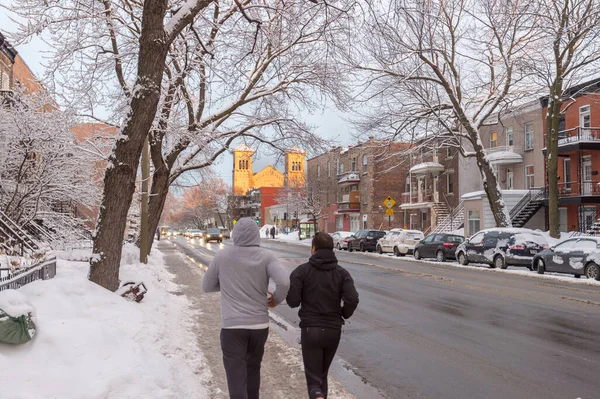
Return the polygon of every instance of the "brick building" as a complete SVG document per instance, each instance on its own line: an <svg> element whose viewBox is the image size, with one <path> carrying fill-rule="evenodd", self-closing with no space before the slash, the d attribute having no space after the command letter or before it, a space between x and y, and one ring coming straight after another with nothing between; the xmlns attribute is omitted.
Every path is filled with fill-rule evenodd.
<svg viewBox="0 0 600 399"><path fill-rule="evenodd" d="M394 208L395 214L391 221L386 217L383 202L389 195L399 203L407 176L407 172L402 163L402 157L394 156L405 151L409 145L402 143L394 143L388 146L372 140L347 148L337 148L308 160L307 180L308 184L319 188L323 210L318 221L319 230L330 232L341 230L348 231L357 231L363 228L378 228L402 227L404 223L397 204Z"/></svg>
<svg viewBox="0 0 600 399"><path fill-rule="evenodd" d="M0 96L3 96L0 100L4 100L5 96L13 89L14 85L14 66L17 56L17 52L8 42L4 36L0 32Z"/></svg>
<svg viewBox="0 0 600 399"><path fill-rule="evenodd" d="M425 138L415 144L414 148L408 153L408 169L409 175L404 185L400 208L403 212L404 225L408 228L423 231L426 235L448 218L456 210L459 203L459 175L458 170L459 154L456 148L443 146L444 137L437 138ZM446 230L453 230L452 226L448 226Z"/></svg>
<svg viewBox="0 0 600 399"><path fill-rule="evenodd" d="M600 167L600 78L566 89L562 118L560 124L558 150L559 161L558 172L559 182L558 186L560 227L560 231L576 231L594 233L599 230L598 216L600 216L600 179L599 175ZM547 98L542 98L541 103L546 116L548 102Z"/></svg>

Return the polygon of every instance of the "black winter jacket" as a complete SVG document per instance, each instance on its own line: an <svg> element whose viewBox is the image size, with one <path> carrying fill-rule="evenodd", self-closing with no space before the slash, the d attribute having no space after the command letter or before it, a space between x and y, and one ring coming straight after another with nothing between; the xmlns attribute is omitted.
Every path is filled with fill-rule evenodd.
<svg viewBox="0 0 600 399"><path fill-rule="evenodd" d="M350 274L347 270L338 265L336 257L333 250L320 249L309 260L309 262L298 266L292 273L290 277L290 288L287 295L287 302L290 307L294 308L299 306L300 327L316 327L339 328L344 324L344 320L351 317L358 305L359 297Z"/></svg>

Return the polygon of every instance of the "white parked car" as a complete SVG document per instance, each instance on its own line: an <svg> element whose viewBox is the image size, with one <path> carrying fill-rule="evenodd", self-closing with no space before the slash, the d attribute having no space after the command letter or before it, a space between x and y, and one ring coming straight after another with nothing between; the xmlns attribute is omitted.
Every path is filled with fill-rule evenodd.
<svg viewBox="0 0 600 399"><path fill-rule="evenodd" d="M333 237L334 244L334 248L338 249L339 250L348 249L348 243L347 238L351 237L354 233L346 231L335 231L337 232L331 234L332 239Z"/></svg>
<svg viewBox="0 0 600 399"><path fill-rule="evenodd" d="M413 253L415 245L425 238L423 232L416 230L392 229L388 234L379 240L376 248L378 253L388 253L392 252L397 256L404 256Z"/></svg>

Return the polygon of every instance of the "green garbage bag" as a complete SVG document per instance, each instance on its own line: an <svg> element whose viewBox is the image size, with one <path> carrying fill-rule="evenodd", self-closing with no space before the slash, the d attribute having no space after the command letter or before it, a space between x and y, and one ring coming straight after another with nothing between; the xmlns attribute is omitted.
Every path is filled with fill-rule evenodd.
<svg viewBox="0 0 600 399"><path fill-rule="evenodd" d="M35 333L35 325L32 319L31 313L17 317L9 316L0 309L0 342L11 344L23 344L30 341L33 337Z"/></svg>

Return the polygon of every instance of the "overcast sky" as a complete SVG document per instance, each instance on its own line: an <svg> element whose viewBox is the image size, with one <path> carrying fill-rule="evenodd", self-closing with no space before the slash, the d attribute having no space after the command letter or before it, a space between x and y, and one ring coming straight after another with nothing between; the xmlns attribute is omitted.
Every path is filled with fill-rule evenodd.
<svg viewBox="0 0 600 399"><path fill-rule="evenodd" d="M335 139L339 140L339 145L347 145L351 143L351 126L344 119L344 115L338 111L331 103L322 105L324 107L314 114L308 114L302 115L306 122L317 127L317 133L324 138ZM23 59L34 73L40 78L44 75L43 56L39 51L46 46L41 39L36 39L25 45L15 47ZM215 172L229 184L231 184L232 172L232 155L228 152L220 158L214 168ZM0 31L6 36L17 28L10 19L4 9L0 8ZM277 160L257 153L253 167L255 173L272 162L273 163ZM0 0L0 4L6 4L7 0ZM282 171L283 164L277 165L277 167Z"/></svg>

